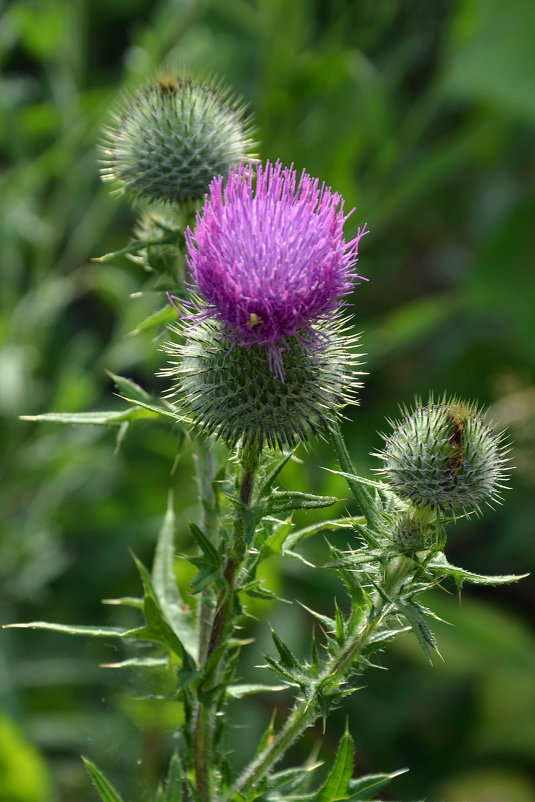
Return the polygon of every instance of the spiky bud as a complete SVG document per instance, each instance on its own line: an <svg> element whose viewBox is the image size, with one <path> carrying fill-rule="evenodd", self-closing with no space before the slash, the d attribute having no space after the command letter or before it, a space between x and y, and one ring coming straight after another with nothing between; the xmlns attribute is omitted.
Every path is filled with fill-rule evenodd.
<svg viewBox="0 0 535 802"><path fill-rule="evenodd" d="M436 404L431 400L428 406L417 405L412 412L405 410L403 420L393 423L393 432L386 439L385 450L377 455L385 462L381 472L399 496L415 504L447 511L461 510L467 512L478 510L482 502L499 502L504 479L508 473L503 445L503 434L495 434L476 405L444 398Z"/></svg>
<svg viewBox="0 0 535 802"><path fill-rule="evenodd" d="M291 447L329 422L346 403L354 402L355 389L359 386L353 369L359 356L353 352L356 338L345 333L338 322L321 330L321 346L296 337L288 339L282 355L285 381L281 381L272 371L266 349L255 343L248 347L236 345L224 335L221 324L213 320L206 320L192 327L182 320L174 329L182 342L168 342L164 350L173 358L170 367L161 374L172 378L176 381L170 395L177 404L190 412L196 422L206 433L219 436L231 447L238 442L282 448Z"/></svg>
<svg viewBox="0 0 535 802"><path fill-rule="evenodd" d="M115 115L114 122L105 132L103 180L114 182L119 189L127 190L137 198L177 202L203 198L214 175L227 174L229 168L251 158L251 127L242 107L231 98L228 92L219 86L195 81L186 76L169 73L160 76L159 80L144 86L125 106L122 112Z"/></svg>
<svg viewBox="0 0 535 802"><path fill-rule="evenodd" d="M134 236L137 241L145 244L134 254L129 254L129 258L142 266L145 270L169 275L176 282L183 280L184 268L183 244L184 240L183 234L178 222L162 212L153 209L143 212L134 230Z"/></svg>
<svg viewBox="0 0 535 802"><path fill-rule="evenodd" d="M416 507L410 504L406 509L397 513L393 519L390 532L390 538L400 552L409 555L429 549L436 544L438 536L442 533L442 529L436 519L436 515L428 508Z"/></svg>

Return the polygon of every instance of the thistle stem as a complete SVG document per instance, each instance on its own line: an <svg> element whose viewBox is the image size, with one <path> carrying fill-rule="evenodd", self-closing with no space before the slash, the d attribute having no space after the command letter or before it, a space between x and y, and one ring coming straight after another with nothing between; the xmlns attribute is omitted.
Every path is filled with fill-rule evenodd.
<svg viewBox="0 0 535 802"><path fill-rule="evenodd" d="M300 698L282 728L260 755L246 768L223 802L241 799L249 791L255 788L307 727L313 724L322 714L319 703L322 696L331 694L336 690L347 675L348 670L362 653L370 637L383 619L389 605L388 596L396 592L415 566L413 562L404 558L392 560L385 577L383 594L375 593L369 611L363 623L341 651L333 656L326 665L316 683L313 692L308 699Z"/></svg>
<svg viewBox="0 0 535 802"><path fill-rule="evenodd" d="M253 445L245 445L242 452L241 469L238 490L240 508L235 520L232 550L227 559L223 573L225 585L219 596L203 655L203 665L205 670L209 661L212 663L204 675L203 690L208 691L220 681L220 670L223 663L224 654L214 658L215 653L223 643L232 629L236 603L235 581L246 553L246 547L244 535L244 513L251 503L254 486L254 480L260 456L260 449ZM212 802L211 773L213 762L213 746L215 701L197 702L193 744L196 789L202 802ZM208 692L205 700L214 699Z"/></svg>

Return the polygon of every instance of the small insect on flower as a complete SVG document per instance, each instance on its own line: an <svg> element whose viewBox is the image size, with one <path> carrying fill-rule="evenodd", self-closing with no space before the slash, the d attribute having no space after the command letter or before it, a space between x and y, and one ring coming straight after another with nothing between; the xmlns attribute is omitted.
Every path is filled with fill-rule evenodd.
<svg viewBox="0 0 535 802"><path fill-rule="evenodd" d="M250 329L254 329L258 326L262 326L263 325L263 321L254 313L250 313L249 320L247 324L247 325Z"/></svg>
<svg viewBox="0 0 535 802"><path fill-rule="evenodd" d="M451 403L446 410L446 416L451 426L452 430L447 442L452 446L453 452L446 462L446 467L450 470L452 482L455 482L463 466L463 460L465 455L465 451L463 441L463 437L470 410L469 406L458 403Z"/></svg>

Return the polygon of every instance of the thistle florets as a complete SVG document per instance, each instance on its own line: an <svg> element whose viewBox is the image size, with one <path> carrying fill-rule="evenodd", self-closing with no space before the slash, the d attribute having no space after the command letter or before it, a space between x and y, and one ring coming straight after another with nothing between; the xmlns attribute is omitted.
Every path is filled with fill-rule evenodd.
<svg viewBox="0 0 535 802"><path fill-rule="evenodd" d="M267 162L265 166L249 164L230 171L225 185L221 176L213 180L202 211L197 213L195 229L186 231L187 259L193 281L192 288L199 296L197 319L213 318L218 321L227 340L239 346L257 345L264 348L274 374L284 380L284 356L291 338L301 338L301 343L314 353L320 349L322 329L338 317L345 299L360 277L356 270L359 241L366 232L365 225L350 242L345 241L343 231L345 220L342 197L303 171L299 180L295 170Z"/></svg>
<svg viewBox="0 0 535 802"><path fill-rule="evenodd" d="M467 512L478 511L482 502L493 503L501 500L500 491L504 486L503 481L508 474L503 443L503 434L495 434L476 405L444 398L438 403L431 402L425 407L420 404L411 412L404 410L403 421L393 422L393 432L385 438L385 449L377 455L385 462L381 472L398 496L415 504L448 512L462 511Z"/></svg>
<svg viewBox="0 0 535 802"><path fill-rule="evenodd" d="M105 130L103 180L113 182L121 190L130 192L133 196L154 201L182 202L203 198L214 175L227 174L229 168L252 158L251 124L244 114L244 110L221 86L195 81L187 76L166 72L158 80L146 85L115 115L114 123Z"/></svg>

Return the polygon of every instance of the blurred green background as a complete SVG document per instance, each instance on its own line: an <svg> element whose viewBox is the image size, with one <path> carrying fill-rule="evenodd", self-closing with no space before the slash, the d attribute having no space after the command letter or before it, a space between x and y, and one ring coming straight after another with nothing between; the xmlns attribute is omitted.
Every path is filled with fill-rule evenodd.
<svg viewBox="0 0 535 802"><path fill-rule="evenodd" d="M164 360L152 333L128 335L161 301L152 294L130 299L146 285L146 274L126 259L99 265L89 259L125 245L136 217L124 199L112 197L99 180L97 140L120 87L135 86L167 58L202 74L220 76L244 98L255 118L260 155L302 167L334 186L356 210L347 225L348 237L366 220L372 233L362 241L359 269L371 281L357 288L353 307L370 374L346 430L359 471L370 471L384 421L417 394L450 392L491 405L493 417L511 432L515 469L504 507L458 525L449 538L450 561L487 573L525 572L534 566L535 416L535 146L535 4L528 0L164 0L18 0L0 3L0 235L1 239L0 350L1 479L0 610L2 622L42 619L72 623L117 623L121 614L98 600L139 592L129 548L150 564L154 540L172 486L182 528L176 549L188 549L184 523L196 515L190 453L172 473L178 436L159 423L137 424L116 454L114 432L17 421L18 414L110 408L119 404L105 370L129 376L156 393L166 386L153 376ZM385 671L369 671L359 692L329 721L319 757L330 761L347 714L358 749L357 772L411 769L390 786L383 799L488 802L532 802L535 798L535 592L530 579L508 588L466 590L461 606L453 593L429 602L452 626L437 624L442 660L430 669L410 637L403 638L380 658ZM0 632L0 802L88 802L95 799L79 759L80 752L100 764L131 802L148 802L170 750L177 713L172 703L138 700L153 679L99 668L128 654L116 645L19 630ZM328 573L278 561L266 569L272 588L329 612L342 589ZM335 465L329 445L315 441L283 478L287 486L346 494L343 484L319 467ZM259 605L258 645L269 649L267 618L297 650L304 649L312 621L300 607ZM251 739L269 720L271 698L234 705L233 761L249 756ZM262 682L255 645L245 657L241 676ZM321 740L321 727L302 738L291 757L298 760ZM320 536L310 551L321 560L326 548ZM288 699L277 700L281 718Z"/></svg>

